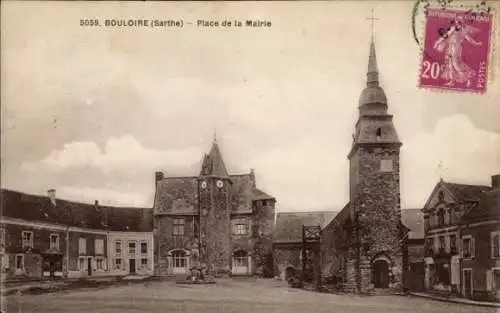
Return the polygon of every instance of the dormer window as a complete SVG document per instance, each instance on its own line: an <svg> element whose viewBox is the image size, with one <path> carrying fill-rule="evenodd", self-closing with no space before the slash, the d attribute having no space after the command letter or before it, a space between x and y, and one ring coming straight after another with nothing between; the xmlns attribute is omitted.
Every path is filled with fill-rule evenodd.
<svg viewBox="0 0 500 313"><path fill-rule="evenodd" d="M381 139L381 135L382 133L381 128L377 128L376 132L377 140L380 140Z"/></svg>

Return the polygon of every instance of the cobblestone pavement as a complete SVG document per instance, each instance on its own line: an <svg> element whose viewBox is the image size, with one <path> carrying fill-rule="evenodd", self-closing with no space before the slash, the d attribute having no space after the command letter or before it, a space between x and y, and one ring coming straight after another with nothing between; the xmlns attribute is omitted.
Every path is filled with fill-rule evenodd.
<svg viewBox="0 0 500 313"><path fill-rule="evenodd" d="M172 282L154 282L115 286L103 289L91 289L38 295L10 296L3 298L7 313L28 313L59 312L78 313L97 312L101 313L156 312L214 313L218 312L259 313L274 312L293 313L297 312L316 313L330 312L343 313L371 312L375 313L428 312L441 313L497 312L495 308L478 307L427 300L422 298L398 296L376 296L366 297L326 294L288 288L286 284L280 281L247 278L249 279L219 279L215 285L183 285Z"/></svg>

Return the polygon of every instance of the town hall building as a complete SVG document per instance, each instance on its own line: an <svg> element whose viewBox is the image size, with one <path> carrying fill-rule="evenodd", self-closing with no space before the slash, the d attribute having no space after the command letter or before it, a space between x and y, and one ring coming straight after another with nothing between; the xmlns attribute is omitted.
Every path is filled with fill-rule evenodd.
<svg viewBox="0 0 500 313"><path fill-rule="evenodd" d="M272 250L272 237L275 215L275 198L257 188L254 170L244 174L229 174L224 163L217 141L214 139L210 152L204 156L199 176L177 177L167 177L161 172L156 172L156 191L154 205L155 263L156 275L166 275L187 274L192 267L205 267L212 275L258 275L272 277L274 273Z"/></svg>

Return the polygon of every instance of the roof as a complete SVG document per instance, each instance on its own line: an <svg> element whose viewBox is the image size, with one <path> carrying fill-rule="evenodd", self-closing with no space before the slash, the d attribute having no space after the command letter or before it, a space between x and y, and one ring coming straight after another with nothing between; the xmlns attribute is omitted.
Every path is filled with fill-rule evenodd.
<svg viewBox="0 0 500 313"><path fill-rule="evenodd" d="M255 188L253 191L253 200L274 200L275 198L271 196L259 189Z"/></svg>
<svg viewBox="0 0 500 313"><path fill-rule="evenodd" d="M482 197L477 205L474 209L469 211L462 216L460 224L465 224L473 222L477 222L491 220L500 219L500 189L494 189L483 193Z"/></svg>
<svg viewBox="0 0 500 313"><path fill-rule="evenodd" d="M278 213L275 230L274 242L279 243L297 243L302 241L302 226L321 226L322 229L333 219L337 212L329 211L318 212L286 212Z"/></svg>
<svg viewBox="0 0 500 313"><path fill-rule="evenodd" d="M198 182L196 177L169 177L162 180L158 181L156 189L154 205L154 214L162 213L183 214L195 214L197 207L197 198Z"/></svg>
<svg viewBox="0 0 500 313"><path fill-rule="evenodd" d="M206 153L203 159L200 175L208 175L220 177L229 177L228 172L225 165L223 161L222 155L219 148L216 140L214 140L210 151L208 155Z"/></svg>
<svg viewBox="0 0 500 313"><path fill-rule="evenodd" d="M60 199L56 199L54 206L49 197L37 195L28 194L16 191L1 189L1 198L2 216L37 222L44 222L84 228L100 229L116 231L152 231L152 213L150 208L143 208L117 207L87 204Z"/></svg>
<svg viewBox="0 0 500 313"><path fill-rule="evenodd" d="M460 184L447 182L443 182L440 183L455 197L457 201L462 202L475 201L479 201L483 195L484 192L493 189L490 186L476 185Z"/></svg>
<svg viewBox="0 0 500 313"><path fill-rule="evenodd" d="M403 224L409 229L408 236L409 239L424 239L424 213L419 209L406 209L401 211L401 219Z"/></svg>

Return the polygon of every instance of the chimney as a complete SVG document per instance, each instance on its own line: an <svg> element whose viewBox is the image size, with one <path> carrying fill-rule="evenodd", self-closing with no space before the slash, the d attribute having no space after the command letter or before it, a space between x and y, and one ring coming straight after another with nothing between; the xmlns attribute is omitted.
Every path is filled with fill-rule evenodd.
<svg viewBox="0 0 500 313"><path fill-rule="evenodd" d="M255 172L253 168L251 168L250 170L250 174L252 181L254 189L256 186Z"/></svg>
<svg viewBox="0 0 500 313"><path fill-rule="evenodd" d="M161 171L156 171L155 174L155 187L157 186L158 182L164 179L164 173Z"/></svg>
<svg viewBox="0 0 500 313"><path fill-rule="evenodd" d="M497 175L493 175L491 178L492 183L492 187L496 189L500 189L500 174L495 174Z"/></svg>
<svg viewBox="0 0 500 313"><path fill-rule="evenodd" d="M54 189L49 189L48 191L47 189L47 194L53 206L54 205L55 207L56 203L56 190Z"/></svg>

